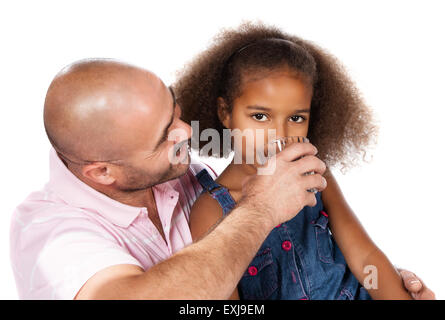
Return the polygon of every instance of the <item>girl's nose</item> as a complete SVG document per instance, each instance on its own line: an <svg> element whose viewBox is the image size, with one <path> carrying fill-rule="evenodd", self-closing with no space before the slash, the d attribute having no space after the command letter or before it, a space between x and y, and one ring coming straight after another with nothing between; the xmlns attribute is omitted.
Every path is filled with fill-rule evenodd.
<svg viewBox="0 0 445 320"><path fill-rule="evenodd" d="M282 124L280 124L276 126L276 133L277 139L284 137L286 137L288 133L287 126Z"/></svg>

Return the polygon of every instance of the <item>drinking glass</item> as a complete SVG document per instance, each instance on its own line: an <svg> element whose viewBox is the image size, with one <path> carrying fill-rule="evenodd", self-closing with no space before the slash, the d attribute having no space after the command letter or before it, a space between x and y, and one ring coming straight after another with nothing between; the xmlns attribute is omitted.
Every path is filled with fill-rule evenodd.
<svg viewBox="0 0 445 320"><path fill-rule="evenodd" d="M301 136L286 136L288 137L283 137L271 141L265 146L266 158L269 158L275 155L283 150L286 146L287 145L293 143L308 143L309 139L305 137ZM319 191L315 188L312 188L306 191L310 192L315 193ZM264 159L264 151L262 155L260 151L259 157ZM313 170L312 172L309 172L303 174L305 175L314 174ZM301 158L303 157L299 157L295 161Z"/></svg>

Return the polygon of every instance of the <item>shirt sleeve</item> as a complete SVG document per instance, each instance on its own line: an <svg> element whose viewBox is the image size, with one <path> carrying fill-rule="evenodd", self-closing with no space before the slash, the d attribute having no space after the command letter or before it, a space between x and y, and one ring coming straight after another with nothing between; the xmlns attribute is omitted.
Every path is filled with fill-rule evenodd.
<svg viewBox="0 0 445 320"><path fill-rule="evenodd" d="M141 263L129 253L124 244L121 243L96 222L84 217L76 217L69 217L49 219L44 224L52 223L53 227L49 231L48 224L44 229L46 233L39 232L39 224L32 225L21 232L26 232L27 243L20 244L25 249L20 253L20 257L27 257L28 261L16 261L16 268L20 270L23 277L22 281L26 281L24 286L25 290L21 295L24 299L73 299L88 279L98 272L113 265L126 264L136 265L142 268ZM33 236L29 237L31 232Z"/></svg>

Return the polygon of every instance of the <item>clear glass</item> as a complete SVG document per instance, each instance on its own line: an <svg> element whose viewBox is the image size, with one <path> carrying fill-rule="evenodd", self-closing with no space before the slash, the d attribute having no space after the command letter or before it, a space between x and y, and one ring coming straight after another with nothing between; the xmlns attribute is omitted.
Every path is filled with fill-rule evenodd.
<svg viewBox="0 0 445 320"><path fill-rule="evenodd" d="M287 136L289 137L284 137L274 140L270 142L266 145L265 150L268 154L270 152L272 153L267 155L267 159L273 156L283 150L286 146L287 145L293 143L308 143L309 139L305 137L301 136ZM306 191L314 193L318 192L318 190L314 188L313 188ZM314 174L313 170L312 172L308 172L303 175L305 175ZM296 159L297 160L301 158Z"/></svg>

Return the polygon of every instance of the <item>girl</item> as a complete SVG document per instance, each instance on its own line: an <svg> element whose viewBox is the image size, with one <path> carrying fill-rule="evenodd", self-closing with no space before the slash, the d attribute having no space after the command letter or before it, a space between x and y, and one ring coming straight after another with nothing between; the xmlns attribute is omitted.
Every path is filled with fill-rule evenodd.
<svg viewBox="0 0 445 320"><path fill-rule="evenodd" d="M372 115L349 78L336 59L317 46L300 38L286 34L275 28L262 25L244 24L237 30L224 31L216 38L216 42L183 71L174 87L186 121L199 120L199 131L214 127L223 138L223 129L275 129L277 137L296 136L306 137L318 148L318 155L329 167L340 163L345 168L354 164L356 159L363 154L376 135L376 128L372 123ZM328 186L323 192L316 194L317 203L315 207L306 207L291 220L278 226L270 233L244 274L231 298L236 299L399 299L412 299L403 286L401 278L390 262L371 240L346 202L333 176L327 171ZM259 165L246 162L246 150L250 142L243 138L243 143L220 151L216 156L225 156L232 150L244 160L241 164L231 163L214 182L205 170L196 175L205 190L193 206L190 218L190 226L194 242L206 234L209 229L231 210L240 198L243 178L256 173ZM200 149L208 142L199 141Z"/></svg>

